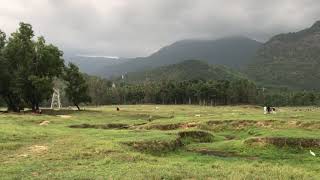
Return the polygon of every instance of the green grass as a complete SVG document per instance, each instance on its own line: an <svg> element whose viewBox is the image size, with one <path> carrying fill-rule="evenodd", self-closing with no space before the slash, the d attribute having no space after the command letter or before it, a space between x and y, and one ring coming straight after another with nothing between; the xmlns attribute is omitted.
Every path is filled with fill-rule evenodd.
<svg viewBox="0 0 320 180"><path fill-rule="evenodd" d="M61 111L48 111L41 115L0 113L0 179L320 179L320 148L282 147L277 147L271 144L261 145L253 145L245 143L248 139L258 137L279 137L320 138L320 108L311 107L281 108L277 114L264 115L261 107L249 106L204 107L200 106L158 106L157 110L155 105L137 105L133 106L120 106L121 111L117 112L115 106L87 107L85 111L80 112L67 110ZM202 142L195 140L197 136L183 140L175 148L169 147L182 138L177 134L182 131L203 131L211 133L214 137L212 142ZM121 123L130 125L129 129L68 128L72 125L86 124L96 125ZM235 124L242 120L264 122L272 120L268 127L254 123L249 125ZM160 125L179 124L178 129L164 130L155 129ZM204 150L210 152L227 153L225 157L213 153L209 154L200 153ZM220 125L211 125L206 123L209 121L220 121L224 123ZM41 121L50 121L49 126L40 126ZM310 156L309 150L315 151L317 157ZM196 126L185 129L189 123L196 124ZM63 114L71 117L65 118L57 116ZM199 113L201 117L194 117Z"/></svg>

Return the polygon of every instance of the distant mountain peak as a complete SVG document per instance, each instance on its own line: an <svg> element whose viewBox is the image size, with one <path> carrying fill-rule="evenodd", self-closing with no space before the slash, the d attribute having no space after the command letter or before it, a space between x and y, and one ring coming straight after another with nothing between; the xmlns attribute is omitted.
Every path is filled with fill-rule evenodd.
<svg viewBox="0 0 320 180"><path fill-rule="evenodd" d="M316 29L320 31L320 20L318 21L317 21L312 25L311 29Z"/></svg>
<svg viewBox="0 0 320 180"><path fill-rule="evenodd" d="M233 68L240 69L246 66L249 61L255 56L256 52L263 44L259 42L248 38L243 36L232 36L230 37L226 37L214 40L210 39L189 39L178 41L170 45L164 47L147 57L141 58L136 58L125 63L119 64L112 66L107 67L100 73L107 77L120 75L124 72L133 72L142 71L147 69L179 63L183 61L192 59L201 60L211 65L221 65L228 66Z"/></svg>
<svg viewBox="0 0 320 180"><path fill-rule="evenodd" d="M219 41L230 40L234 41L235 40L241 40L256 41L256 40L250 38L245 36L239 35L233 35L231 36L227 36L214 39L185 39L179 40L173 43L172 44L172 45L177 44L184 43L201 42Z"/></svg>
<svg viewBox="0 0 320 180"><path fill-rule="evenodd" d="M75 55L78 57L91 58L98 58L113 59L119 59L121 58L117 56L113 56L101 55L94 55L80 54Z"/></svg>

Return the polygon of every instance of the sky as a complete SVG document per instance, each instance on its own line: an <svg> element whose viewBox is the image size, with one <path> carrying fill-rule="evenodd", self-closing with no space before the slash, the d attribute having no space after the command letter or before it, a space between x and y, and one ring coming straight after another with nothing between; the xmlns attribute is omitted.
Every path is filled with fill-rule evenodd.
<svg viewBox="0 0 320 180"><path fill-rule="evenodd" d="M14 32L18 27L19 22L24 22L32 24L36 36L44 36L48 42L57 46L67 54L72 55L79 55L113 57L128 57L147 56L161 48L176 41L186 39L216 39L229 36L245 36L263 42L277 34L297 31L311 26L315 21L320 20L320 0L314 0L190 0L0 0L0 29L8 34Z"/></svg>

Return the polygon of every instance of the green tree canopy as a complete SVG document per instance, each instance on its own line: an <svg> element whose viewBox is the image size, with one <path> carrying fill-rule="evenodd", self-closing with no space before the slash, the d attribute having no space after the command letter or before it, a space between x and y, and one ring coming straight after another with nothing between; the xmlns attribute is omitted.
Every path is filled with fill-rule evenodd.
<svg viewBox="0 0 320 180"><path fill-rule="evenodd" d="M18 111L26 105L35 111L39 109L39 104L44 100L49 99L53 88L53 78L61 76L64 65L64 61L62 58L62 52L55 46L46 44L43 37L39 37L36 42L34 39L34 33L30 24L20 23L20 27L16 32L12 33L7 42L6 37L4 33L0 32L0 41L1 55L0 59L1 63L0 67L1 71L0 76L0 83L1 87L0 92L7 104L9 110Z"/></svg>
<svg viewBox="0 0 320 180"><path fill-rule="evenodd" d="M80 110L79 104L82 103L86 103L91 101L91 99L89 95L88 94L88 86L86 83L85 79L81 73L79 72L79 68L74 64L73 63L69 63L68 67L65 68L64 80L66 81L67 86L65 90L67 96L70 102L71 102Z"/></svg>

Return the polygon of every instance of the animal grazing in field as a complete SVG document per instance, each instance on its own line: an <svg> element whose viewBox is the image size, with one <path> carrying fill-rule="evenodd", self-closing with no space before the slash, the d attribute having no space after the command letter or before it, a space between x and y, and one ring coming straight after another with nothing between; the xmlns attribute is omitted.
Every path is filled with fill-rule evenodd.
<svg viewBox="0 0 320 180"><path fill-rule="evenodd" d="M266 106L268 107L264 107L264 114L270 114L271 113L276 114L276 109L274 107Z"/></svg>
<svg viewBox="0 0 320 180"><path fill-rule="evenodd" d="M271 111L271 107L269 105L267 108L267 113L269 114Z"/></svg>

